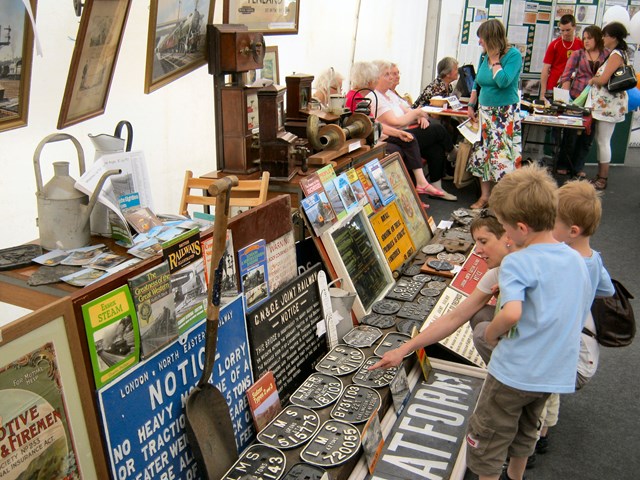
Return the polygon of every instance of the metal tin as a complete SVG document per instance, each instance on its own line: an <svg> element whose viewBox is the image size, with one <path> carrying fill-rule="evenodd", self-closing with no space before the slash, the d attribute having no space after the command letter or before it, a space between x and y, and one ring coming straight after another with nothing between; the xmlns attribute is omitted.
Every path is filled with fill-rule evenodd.
<svg viewBox="0 0 640 480"><path fill-rule="evenodd" d="M286 468L286 459L284 453L276 448L261 444L253 444L246 449L235 463L220 480L237 480L243 478L248 478L260 480L277 480L282 477Z"/></svg>
<svg viewBox="0 0 640 480"><path fill-rule="evenodd" d="M257 437L258 441L270 446L285 449L295 448L303 444L307 441L315 434L319 427L320 421L318 414L310 409L296 405L290 405L285 408L265 427L258 433Z"/></svg>
<svg viewBox="0 0 640 480"><path fill-rule="evenodd" d="M322 425L317 433L305 447L300 454L302 460L311 464L323 467L334 467L346 462L351 458L359 451L361 444L360 434L357 428L352 424L333 419L327 421Z"/></svg>
<svg viewBox="0 0 640 480"><path fill-rule="evenodd" d="M399 347L411 339L409 335L404 334L395 332L392 332L387 334L379 344L374 351L374 355L381 357L388 351ZM412 354L409 354L404 357L407 357Z"/></svg>
<svg viewBox="0 0 640 480"><path fill-rule="evenodd" d="M290 402L296 405L314 409L321 409L335 402L342 392L343 385L339 378L322 373L312 373L290 397Z"/></svg>
<svg viewBox="0 0 640 480"><path fill-rule="evenodd" d="M368 325L383 329L389 328L395 325L395 317L391 315L384 315L376 313L372 313L364 316L360 321L361 325L362 324Z"/></svg>
<svg viewBox="0 0 640 480"><path fill-rule="evenodd" d="M372 346L382 335L381 329L366 325L361 325L354 328L346 334L344 336L342 340L345 343L350 346L363 348Z"/></svg>
<svg viewBox="0 0 640 480"><path fill-rule="evenodd" d="M344 390L341 396L333 407L330 414L332 418L355 424L363 423L367 421L371 416L381 405L381 398L378 392L366 386L358 385L347 385Z"/></svg>
<svg viewBox="0 0 640 480"><path fill-rule="evenodd" d="M380 356L372 356L367 358L363 365L353 377L352 381L357 385L375 388L381 388L387 386L393 379L397 373L398 367L394 367L383 369L368 370L367 369L382 359Z"/></svg>
<svg viewBox="0 0 640 480"><path fill-rule="evenodd" d="M347 375L357 370L362 364L365 358L364 353L357 348L346 345L338 345L331 350L316 364L315 369L322 373L339 376Z"/></svg>
<svg viewBox="0 0 640 480"><path fill-rule="evenodd" d="M386 315L393 315L401 308L401 304L399 302L391 300L381 300L374 303L372 307L372 311L379 314Z"/></svg>

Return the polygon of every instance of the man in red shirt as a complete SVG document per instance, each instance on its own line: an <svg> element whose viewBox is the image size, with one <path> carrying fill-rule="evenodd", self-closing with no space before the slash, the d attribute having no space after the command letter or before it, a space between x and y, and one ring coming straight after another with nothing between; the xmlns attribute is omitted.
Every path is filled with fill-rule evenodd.
<svg viewBox="0 0 640 480"><path fill-rule="evenodd" d="M555 39L549 44L544 57L541 78L540 98L544 99L547 92L552 92L564 70L567 61L572 52L584 48L581 39L575 37L575 29L576 21L574 16L570 14L566 14L560 18L559 23L560 36Z"/></svg>

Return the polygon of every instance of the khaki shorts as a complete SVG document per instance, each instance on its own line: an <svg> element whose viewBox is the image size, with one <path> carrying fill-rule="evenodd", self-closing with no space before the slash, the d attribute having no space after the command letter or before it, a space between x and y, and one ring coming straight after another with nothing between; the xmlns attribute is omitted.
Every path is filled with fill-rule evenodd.
<svg viewBox="0 0 640 480"><path fill-rule="evenodd" d="M476 475L499 475L507 455L514 457L528 457L533 453L537 439L538 422L549 393L531 392L521 391L503 384L490 375L487 375L477 406L470 419L467 436L467 465Z"/></svg>

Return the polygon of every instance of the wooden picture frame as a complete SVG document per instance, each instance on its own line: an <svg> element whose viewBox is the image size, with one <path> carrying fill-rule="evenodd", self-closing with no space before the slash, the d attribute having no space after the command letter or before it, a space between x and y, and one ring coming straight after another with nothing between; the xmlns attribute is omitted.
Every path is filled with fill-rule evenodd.
<svg viewBox="0 0 640 480"><path fill-rule="evenodd" d="M399 153L396 152L384 158L381 163L383 169L396 196L396 202L403 218L407 229L417 250L419 250L427 244L434 236L429 224L427 215L421 206L421 201L414 187L405 165Z"/></svg>
<svg viewBox="0 0 640 480"><path fill-rule="evenodd" d="M83 10L60 113L57 128L61 129L100 115L104 113L128 14L130 9L131 0L96 0L86 3Z"/></svg>
<svg viewBox="0 0 640 480"><path fill-rule="evenodd" d="M261 32L266 35L283 34L297 34L299 22L299 6L300 0L283 0L280 2L256 2L248 0L224 0L223 5L223 23L228 24L242 24L247 25L249 31Z"/></svg>
<svg viewBox="0 0 640 480"><path fill-rule="evenodd" d="M346 290L357 294L353 307L356 317L360 319L371 311L371 306L377 301L383 298L393 286L394 282L392 273L367 216L360 205L355 210L322 234L321 239L335 272L343 281L342 287Z"/></svg>
<svg viewBox="0 0 640 480"><path fill-rule="evenodd" d="M8 0L3 3L0 13L0 62L7 66L0 67L0 132L25 126L28 122L29 99L34 35L30 19L22 0ZM31 12L36 15L36 0L30 0Z"/></svg>
<svg viewBox="0 0 640 480"><path fill-rule="evenodd" d="M215 4L215 0L151 0L148 33L144 92L148 94L168 84L207 63L206 25L212 23ZM201 12L198 8L204 6Z"/></svg>
<svg viewBox="0 0 640 480"><path fill-rule="evenodd" d="M256 70L256 78L272 80L276 85L280 85L279 66L279 61L278 46L267 46L265 52L262 69Z"/></svg>
<svg viewBox="0 0 640 480"><path fill-rule="evenodd" d="M66 416L65 431L68 444L72 444L81 478L108 478L109 473L105 457L92 386L87 378L82 350L83 339L79 336L71 299L66 297L43 308L16 320L3 327L0 342L0 390L4 390L7 376L9 376L11 393L4 391L0 394L0 416L4 419L13 418L10 412L12 408L11 397L16 397L16 389L21 390L24 397L37 397L34 376L43 376L43 382L52 386L43 398L53 405L63 404L55 409ZM20 382L21 376L11 379L13 365L20 365L27 375L30 364L34 373L28 376L29 381ZM23 466L28 466L31 462L25 461ZM35 454L33 462L41 455Z"/></svg>

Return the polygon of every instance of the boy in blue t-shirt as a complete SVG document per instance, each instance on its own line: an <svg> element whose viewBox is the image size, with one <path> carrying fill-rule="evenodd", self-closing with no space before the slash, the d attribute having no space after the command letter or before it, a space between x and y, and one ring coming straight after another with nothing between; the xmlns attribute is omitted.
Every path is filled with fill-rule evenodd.
<svg viewBox="0 0 640 480"><path fill-rule="evenodd" d="M499 274L500 310L486 329L485 338L488 343L496 345L488 367L488 374L475 411L470 420L467 438L467 465L482 480L521 480L527 459L533 453L537 437L537 423L548 396L552 393L569 393L574 391L581 330L592 300L592 289L587 268L579 253L553 238L557 207L557 186L546 170L536 166L529 166L509 173L494 188L490 198L490 205L512 242L519 250L504 258ZM502 465L508 454L510 458L508 469L501 474Z"/></svg>

